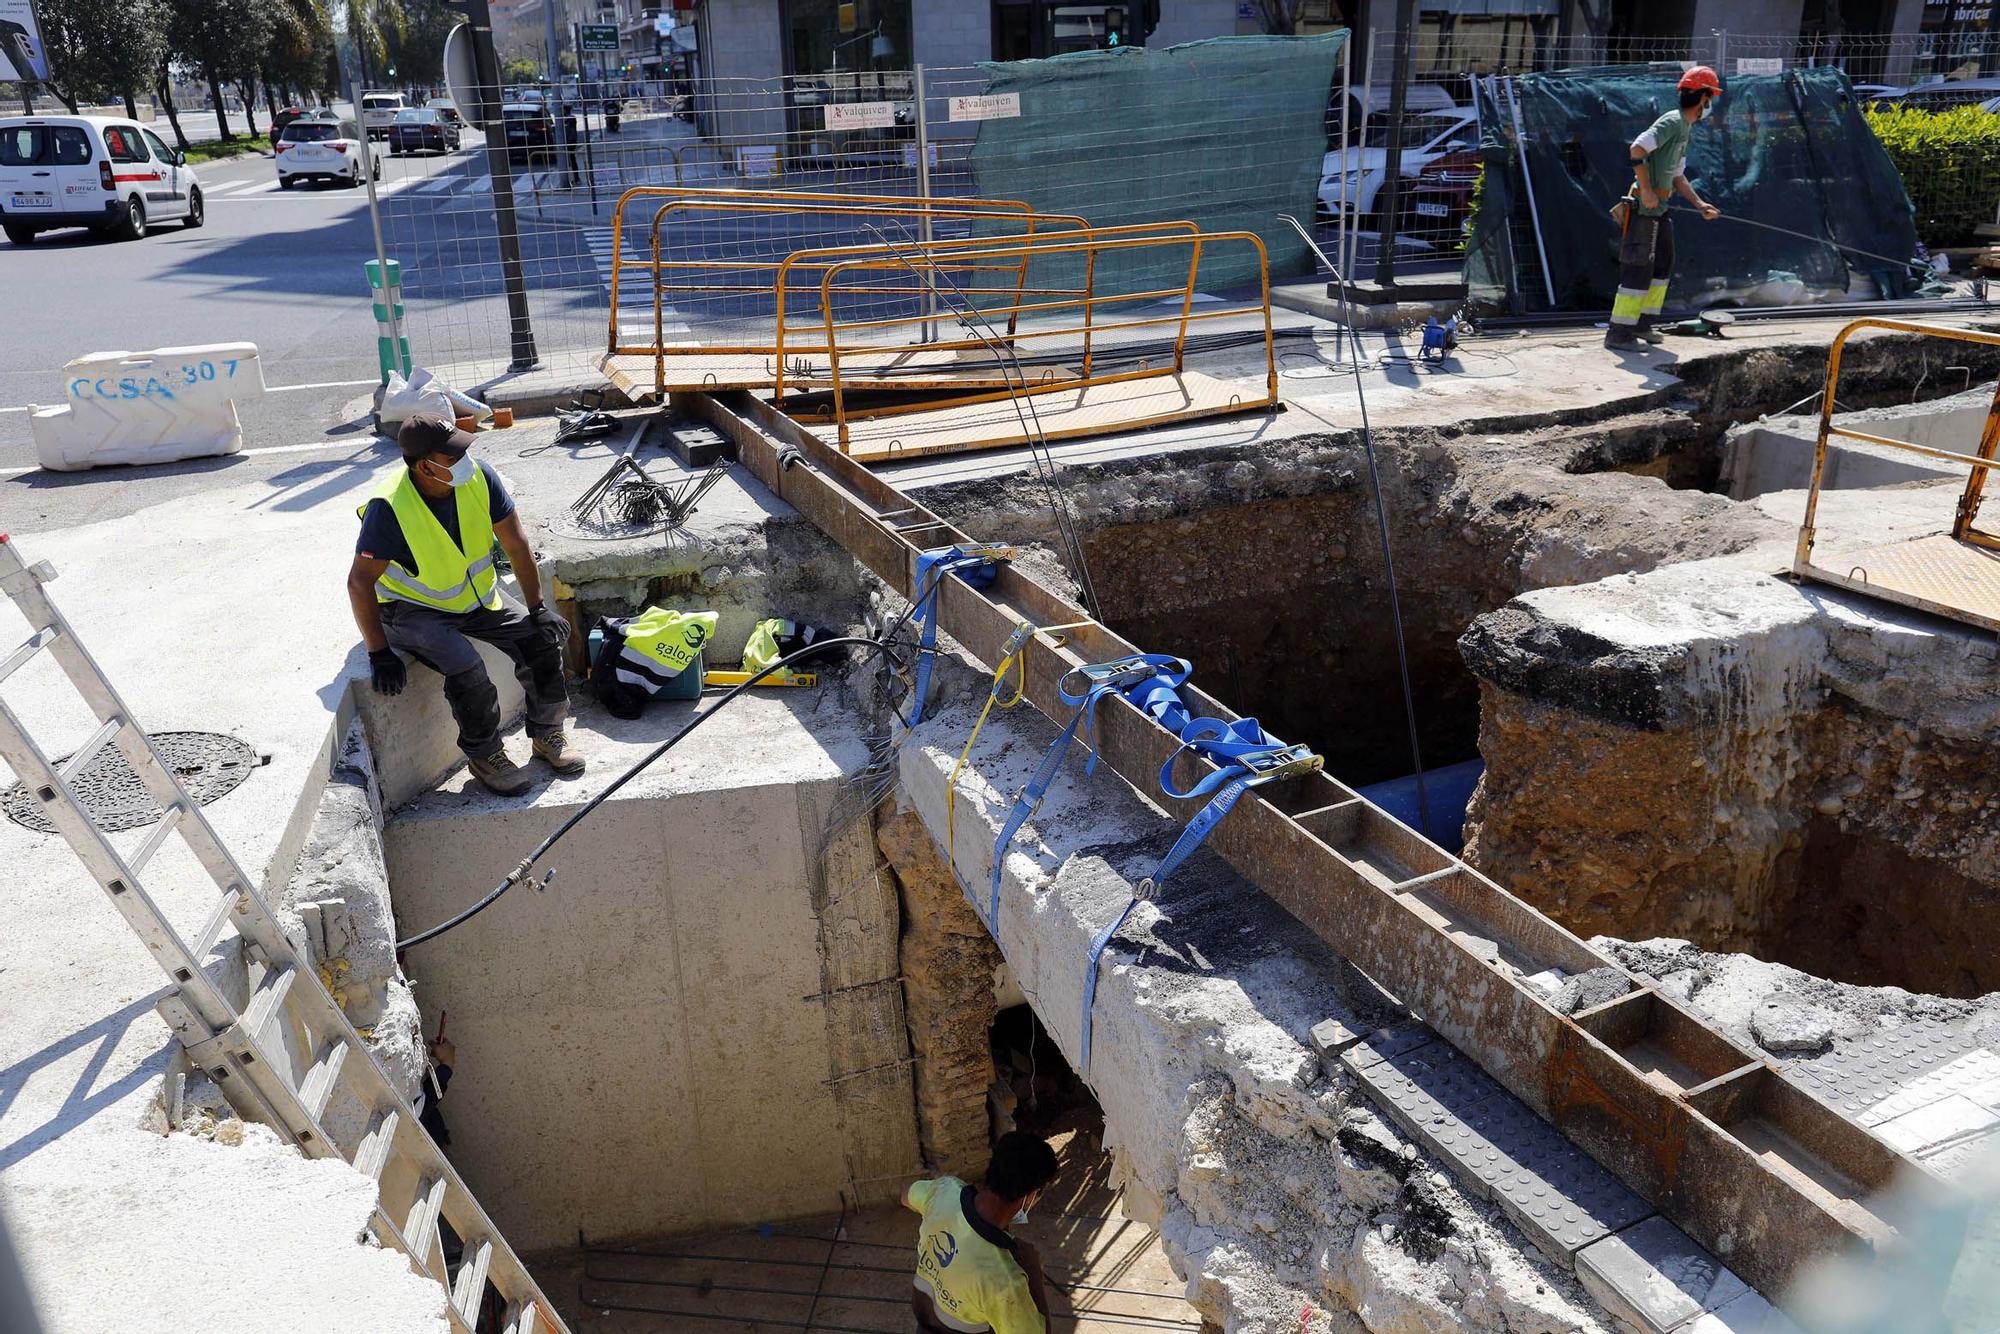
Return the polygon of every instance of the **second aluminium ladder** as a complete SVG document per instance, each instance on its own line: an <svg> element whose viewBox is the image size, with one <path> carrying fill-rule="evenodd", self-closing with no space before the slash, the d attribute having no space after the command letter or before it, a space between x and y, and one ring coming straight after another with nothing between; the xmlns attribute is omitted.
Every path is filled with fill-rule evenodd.
<svg viewBox="0 0 2000 1334"><path fill-rule="evenodd" d="M506 1334L567 1334L564 1323L375 1059L194 801L188 795L42 587L55 573L46 563L28 566L9 537L0 533L0 588L24 614L33 633L0 661L0 683L43 652L50 654L100 723L83 747L58 765L46 756L4 698L0 698L0 754L171 979L155 1004L197 1067L213 1080L240 1116L274 1128L310 1158L341 1157L377 1183L377 1202L369 1229L380 1243L404 1252L415 1269L445 1286L452 1329L473 1332L489 1286L504 1300ZM120 853L80 802L71 783L108 744L117 746L163 815L131 853ZM177 832L220 891L199 934L191 941L180 936L140 878L152 857ZM242 938L251 980L250 1002L239 1011L202 964L232 924ZM367 1129L352 1146L336 1143L321 1120L336 1090L348 1091L367 1112ZM442 1253L442 1223L464 1240L462 1261L452 1273ZM294 1070L293 1051L304 1052L303 1070Z"/></svg>

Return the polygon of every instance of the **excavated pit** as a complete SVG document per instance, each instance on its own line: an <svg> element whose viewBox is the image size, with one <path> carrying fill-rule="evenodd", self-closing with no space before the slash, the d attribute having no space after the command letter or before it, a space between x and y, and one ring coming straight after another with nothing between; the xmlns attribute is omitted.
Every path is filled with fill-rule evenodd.
<svg viewBox="0 0 2000 1334"><path fill-rule="evenodd" d="M1474 847L1471 860L1577 932L1635 939L1678 934L1711 949L1743 951L1835 980L1965 998L2000 989L2000 882L1977 858L1993 814L1978 789L1978 736L1963 736L1908 697L1855 703L1837 682L1821 685L1828 708L1802 711L1784 736L1747 743L1787 776L1780 827L1742 847L1761 817L1662 796L1705 781L1707 759L1646 745L1654 724L1616 700L1596 700L1577 721L1549 711L1497 709L1493 682L1535 700L1542 688L1525 680L1549 654L1513 635L1489 655L1479 626L1524 595L1729 558L1770 574L1786 568L1810 469L1824 353L1765 349L1699 364L1672 403L1598 421L1563 422L1475 440L1427 430L1376 433L1422 767L1485 759L1513 803L1509 833ZM1188 657L1202 685L1286 740L1310 743L1342 781L1365 786L1412 772L1392 607L1364 461L1352 432L1086 466L1065 481L1103 620L1141 648ZM1970 449L1993 399L1994 349L1955 347L1949 364L1915 344L1883 340L1850 347L1839 398L1856 427L1945 448ZM988 480L940 488L928 501L980 537L1000 542L1026 528L1058 548L1042 485ZM1864 445L1835 449L1829 487L1908 489L1947 482L1950 467ZM1531 792L1555 738L1598 719L1629 730L1616 763L1569 764L1545 800ZM1731 697L1754 688L1726 674L1692 691L1710 729L1754 726ZM1735 846L1732 855L1683 854L1640 832L1692 820L1725 830L1688 839ZM1647 661L1601 664L1591 690L1644 695ZM1859 670L1896 691L1893 645ZM1892 817L1936 795L1915 826ZM1553 888L1544 883L1551 860L1575 869ZM1876 813L1855 816L1857 792ZM1935 502L1947 522L1952 496Z"/></svg>
<svg viewBox="0 0 2000 1334"><path fill-rule="evenodd" d="M448 1008L463 1064L447 1103L463 1171L510 1236L554 1275L588 1266L574 1232L612 1243L880 1207L906 1180L933 1171L975 1176L993 1135L1015 1123L1086 1137L1096 1104L1018 987L923 820L891 803L825 841L830 814L894 786L871 757L849 685L822 698L759 702L767 733L718 730L704 751L614 804L612 830L572 851L548 894L519 890L480 925L494 944L468 958L412 960L430 1029ZM1633 876L1641 894L1605 893L1643 853L1543 883L1542 850L1508 842L1495 811L1511 791L1515 828L1547 815L1524 801L1557 735L1591 756L1562 777L1561 799L1586 806L1603 754L1616 749L1633 786L1668 790L1695 751L1659 746L1645 719L1591 717L1615 735L1602 746L1467 644L1527 595L1784 547L1793 528L1768 505L1729 499L1729 428L1794 404L1814 387L1815 355L1758 352L1689 380L1682 400L1603 420L1526 424L1504 436L1387 429L1376 436L1423 766L1486 760L1469 859L1576 931L1635 941L1669 934L1791 965L1823 978L1963 997L1994 989L1994 886L1942 850L1824 810L1832 779L1799 798L1810 813L1759 845L1758 879L1713 856L1680 877ZM1410 772L1394 622L1364 455L1354 433L1298 431L1283 440L1076 466L1064 475L1103 620L1142 648L1189 657L1203 686L1285 740L1311 743L1343 782L1366 785ZM837 627L863 621L869 580L796 517L774 520L757 505L706 566L700 545L553 562L586 611L701 597L724 609L723 648L760 615L793 614ZM422 925L487 886L576 802L552 790L523 810L489 801L459 781L406 803L385 834L403 926ZM1037 576L1064 577L1045 487L1017 475L925 486L916 497L984 540L1030 544ZM1909 394L1908 355L1888 348L1857 357L1856 399ZM1850 710L1849 739L1894 752L1893 710ZM1573 818L1551 822L1585 849L1601 828ZM621 746L592 762L615 766L639 741L597 717ZM984 683L960 671L951 689L976 693Z"/></svg>

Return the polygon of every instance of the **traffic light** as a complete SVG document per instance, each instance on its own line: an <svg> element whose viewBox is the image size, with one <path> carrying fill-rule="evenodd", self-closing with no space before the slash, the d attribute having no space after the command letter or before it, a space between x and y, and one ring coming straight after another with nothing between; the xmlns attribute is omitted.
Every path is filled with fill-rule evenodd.
<svg viewBox="0 0 2000 1334"><path fill-rule="evenodd" d="M1120 7L1106 7L1104 14L1106 29L1105 49L1116 49L1126 44L1126 8Z"/></svg>

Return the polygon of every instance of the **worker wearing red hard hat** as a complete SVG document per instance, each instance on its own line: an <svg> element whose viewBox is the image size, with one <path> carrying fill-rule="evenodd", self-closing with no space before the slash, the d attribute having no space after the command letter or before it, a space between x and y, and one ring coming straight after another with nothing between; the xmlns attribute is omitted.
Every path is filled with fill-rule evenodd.
<svg viewBox="0 0 2000 1334"><path fill-rule="evenodd" d="M1667 204L1677 192L1709 220L1719 216L1719 210L1699 196L1683 174L1694 123L1710 114L1723 89L1713 68L1697 65L1687 70L1678 84L1678 108L1662 115L1629 147L1635 180L1624 207L1618 284L1605 346L1615 349L1640 347L1664 341L1653 325L1663 306L1675 259L1673 228Z"/></svg>

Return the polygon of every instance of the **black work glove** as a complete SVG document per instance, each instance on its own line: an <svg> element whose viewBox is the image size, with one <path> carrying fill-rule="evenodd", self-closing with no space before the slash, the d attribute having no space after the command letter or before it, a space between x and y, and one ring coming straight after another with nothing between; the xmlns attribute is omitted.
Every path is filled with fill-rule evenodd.
<svg viewBox="0 0 2000 1334"><path fill-rule="evenodd" d="M407 668L399 656L391 647L369 653L373 689L379 694L393 696L401 693L407 682Z"/></svg>
<svg viewBox="0 0 2000 1334"><path fill-rule="evenodd" d="M568 621L544 602L533 608L530 613L530 620L536 629L544 646L552 649L561 647L568 642L570 627Z"/></svg>

